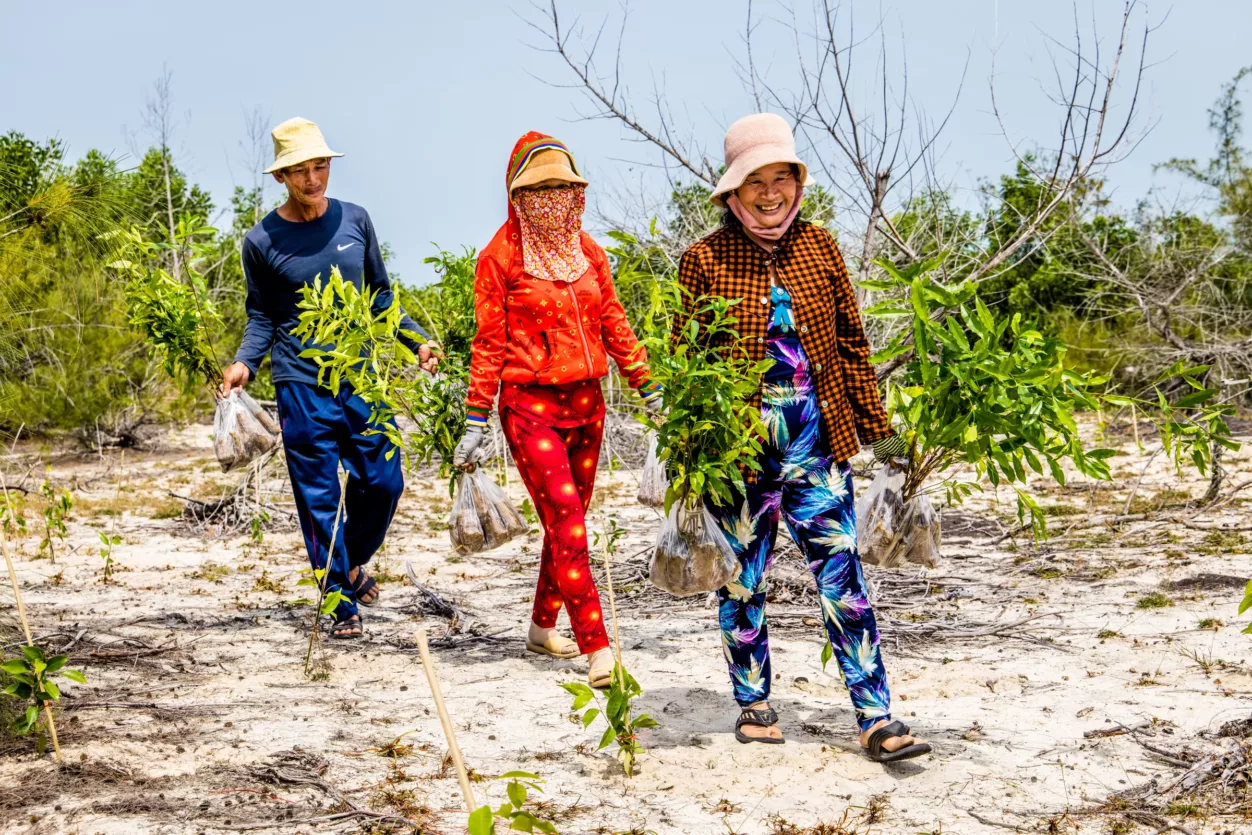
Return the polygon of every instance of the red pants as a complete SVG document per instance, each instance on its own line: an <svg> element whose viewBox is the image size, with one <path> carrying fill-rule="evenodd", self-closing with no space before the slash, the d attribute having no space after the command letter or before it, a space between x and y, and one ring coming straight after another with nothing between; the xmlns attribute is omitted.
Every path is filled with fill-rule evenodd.
<svg viewBox="0 0 1252 835"><path fill-rule="evenodd" d="M585 513L592 495L603 432L603 419L569 428L541 425L507 408L501 411L502 427L512 453L538 513L545 534L532 618L536 626L554 628L561 605L565 605L580 652L586 654L609 646L598 591L590 570Z"/></svg>

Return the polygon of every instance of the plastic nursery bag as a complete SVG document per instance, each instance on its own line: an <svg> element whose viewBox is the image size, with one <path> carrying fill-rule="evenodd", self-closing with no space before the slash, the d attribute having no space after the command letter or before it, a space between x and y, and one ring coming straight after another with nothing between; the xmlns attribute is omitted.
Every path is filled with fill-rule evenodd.
<svg viewBox="0 0 1252 835"><path fill-rule="evenodd" d="M906 503L902 495L906 474L903 469L890 462L885 464L859 501L856 509L858 550L863 563L889 568L898 567L908 562L934 568L937 564L941 540L939 516L928 498L922 495L915 496Z"/></svg>
<svg viewBox="0 0 1252 835"><path fill-rule="evenodd" d="M655 431L649 430L645 435L648 451L641 475L638 501L645 506L656 508L663 508L666 493L668 489L668 480L664 465L659 459L658 450L658 438Z"/></svg>
<svg viewBox="0 0 1252 835"><path fill-rule="evenodd" d="M477 468L458 476L449 523L451 541L458 554L467 555L495 548L528 531L526 522L486 471Z"/></svg>
<svg viewBox="0 0 1252 835"><path fill-rule="evenodd" d="M275 447L280 431L279 425L257 402L241 389L233 389L227 397L218 399L214 423L214 445L215 453L223 472L247 464Z"/></svg>
<svg viewBox="0 0 1252 835"><path fill-rule="evenodd" d="M683 596L714 591L726 585L738 575L740 566L732 548L709 510L701 502L693 509L685 501L676 501L658 533L650 568L650 579L658 587L677 596Z"/></svg>

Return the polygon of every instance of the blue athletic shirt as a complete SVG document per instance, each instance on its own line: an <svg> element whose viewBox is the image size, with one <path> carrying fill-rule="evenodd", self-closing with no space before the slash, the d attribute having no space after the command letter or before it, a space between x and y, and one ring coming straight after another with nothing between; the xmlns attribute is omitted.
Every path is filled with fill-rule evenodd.
<svg viewBox="0 0 1252 835"><path fill-rule="evenodd" d="M295 382L316 385L318 365L311 359L298 357L308 347L326 347L303 343L290 332L298 325L300 288L313 282L319 273L324 282L329 279L332 266L338 266L345 280L377 292L376 310L386 310L392 303L393 295L377 237L367 211L354 204L328 198L328 210L315 220L300 223L286 220L273 210L247 233L242 246L242 263L247 285L246 310L248 316L243 339L235 360L246 364L254 379L266 354L270 352L272 377L275 383ZM405 313L401 327L418 335L418 344L428 339L425 332Z"/></svg>

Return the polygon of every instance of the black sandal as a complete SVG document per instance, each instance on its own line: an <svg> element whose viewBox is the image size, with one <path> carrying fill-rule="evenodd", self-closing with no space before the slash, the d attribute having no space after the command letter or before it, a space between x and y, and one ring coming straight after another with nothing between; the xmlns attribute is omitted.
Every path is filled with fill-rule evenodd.
<svg viewBox="0 0 1252 835"><path fill-rule="evenodd" d="M781 738L748 736L740 730L743 725L750 725L762 727L771 727L778 723L778 715L772 707L762 710L750 708L743 708L736 722L735 729L735 738L741 743L783 744L785 740Z"/></svg>
<svg viewBox="0 0 1252 835"><path fill-rule="evenodd" d="M366 572L363 566L357 568L357 576L355 580L349 580L349 585L357 602L363 605L372 606L378 602L379 593L375 592L374 597L368 601L363 598L378 586L376 580Z"/></svg>
<svg viewBox="0 0 1252 835"><path fill-rule="evenodd" d="M869 738L867 746L863 749L868 757L875 762L886 763L899 761L914 758L931 752L933 747L928 743L915 743L894 751L887 751L882 748L882 744L885 740L895 737L902 737L910 735L910 728L901 722L896 720L873 731Z"/></svg>
<svg viewBox="0 0 1252 835"><path fill-rule="evenodd" d="M336 617L331 629L330 635L331 639L342 640L358 639L363 637L363 621L357 613L346 617Z"/></svg>

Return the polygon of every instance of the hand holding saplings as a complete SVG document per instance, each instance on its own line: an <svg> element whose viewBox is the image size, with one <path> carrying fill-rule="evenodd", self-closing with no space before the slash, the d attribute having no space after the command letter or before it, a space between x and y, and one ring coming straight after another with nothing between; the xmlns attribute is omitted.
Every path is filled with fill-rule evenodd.
<svg viewBox="0 0 1252 835"><path fill-rule="evenodd" d="M454 451L453 464L455 468L463 470L476 460L476 453L485 438L485 429L481 426L469 426L462 437Z"/></svg>
<svg viewBox="0 0 1252 835"><path fill-rule="evenodd" d="M227 397L235 389L243 389L251 379L251 371L245 363L236 361L223 371L221 384L219 390L219 398Z"/></svg>
<svg viewBox="0 0 1252 835"><path fill-rule="evenodd" d="M433 375L436 373L439 361L443 357L443 353L438 344L432 340L419 346L418 353L419 367L424 371Z"/></svg>

